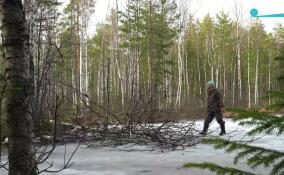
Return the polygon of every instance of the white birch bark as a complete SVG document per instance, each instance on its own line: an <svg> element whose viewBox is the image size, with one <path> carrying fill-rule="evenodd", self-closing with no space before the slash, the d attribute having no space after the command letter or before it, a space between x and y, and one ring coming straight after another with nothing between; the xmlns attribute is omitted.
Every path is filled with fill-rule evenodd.
<svg viewBox="0 0 284 175"><path fill-rule="evenodd" d="M241 71L241 49L240 44L241 40L240 35L240 28L242 21L243 16L242 11L242 5L236 3L234 7L234 13L236 20L236 35L237 39L236 46L237 64L237 82L239 93L239 100L243 99L242 98L242 88Z"/></svg>
<svg viewBox="0 0 284 175"><path fill-rule="evenodd" d="M233 65L233 86L232 93L233 93L232 97L233 107L235 107L235 97L236 83L236 74L235 65Z"/></svg>
<svg viewBox="0 0 284 175"><path fill-rule="evenodd" d="M270 93L271 89L271 51L269 54L269 59L268 57L269 61L269 66L268 77L269 77L268 84L269 82L268 89L268 90ZM270 107L271 104L271 97L269 93L269 105Z"/></svg>
<svg viewBox="0 0 284 175"><path fill-rule="evenodd" d="M115 32L116 34L115 52L115 62L117 70L118 77L119 79L121 95L121 101L122 111L124 111L125 105L125 96L124 81L122 75L122 71L119 65L118 58L118 54L119 44L118 46L119 41L118 26L118 20L119 22L118 13L118 0L116 0L116 26L115 24L116 30Z"/></svg>
<svg viewBox="0 0 284 175"><path fill-rule="evenodd" d="M255 98L255 103L254 101L255 105L258 105L258 77L259 63L259 48L257 48L256 55L256 63L255 67L256 65L255 80L255 94L254 92Z"/></svg>
<svg viewBox="0 0 284 175"><path fill-rule="evenodd" d="M237 68L238 76L237 74L238 78L239 94L239 98L241 101L242 97L242 87L241 72L241 50L240 46L239 31L239 24L237 24Z"/></svg>
<svg viewBox="0 0 284 175"><path fill-rule="evenodd" d="M176 104L175 104L178 109L180 108L181 102L181 94L182 82L182 78L183 66L181 52L181 36L179 37L178 46L178 86L177 91Z"/></svg>
<svg viewBox="0 0 284 175"><path fill-rule="evenodd" d="M248 58L247 62L248 60L248 68L247 66L248 72L248 80L247 78L248 82L247 81L248 85L248 107L251 108L251 91L250 76L250 28L248 31L248 38L247 43L248 51L248 55L247 60Z"/></svg>

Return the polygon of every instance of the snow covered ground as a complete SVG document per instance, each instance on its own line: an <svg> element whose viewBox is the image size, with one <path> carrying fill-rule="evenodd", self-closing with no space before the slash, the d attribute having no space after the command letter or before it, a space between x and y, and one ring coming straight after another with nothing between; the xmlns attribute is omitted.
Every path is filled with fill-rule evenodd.
<svg viewBox="0 0 284 175"><path fill-rule="evenodd" d="M228 155L222 150L214 150L213 146L200 144L197 146L180 151L165 152L157 151L149 151L148 147L142 146L127 145L114 148L89 148L84 145L81 146L72 160L73 164L71 167L57 174L62 175L208 175L215 174L205 170L183 168L182 165L188 162L214 162L224 166L231 166L251 171L251 172L265 174L269 174L269 170L267 170L260 168L254 170L250 170L243 161L237 165L233 165L233 155ZM284 151L284 135L279 136L258 136L262 138L257 140L253 144L255 145ZM231 137L235 139L242 139L245 133L248 128L244 128L228 119L226 121L226 127L229 134L222 137ZM63 165L63 159L65 148L64 146L58 146L49 161L54 163L54 169L60 169ZM219 131L219 127L215 120L214 123L210 126L210 130L214 131L212 135L218 135ZM71 153L77 145L68 145L68 152ZM197 121L198 128L201 129L203 125L203 121ZM8 173L0 169L0 175ZM250 139L249 137L245 137L245 139Z"/></svg>

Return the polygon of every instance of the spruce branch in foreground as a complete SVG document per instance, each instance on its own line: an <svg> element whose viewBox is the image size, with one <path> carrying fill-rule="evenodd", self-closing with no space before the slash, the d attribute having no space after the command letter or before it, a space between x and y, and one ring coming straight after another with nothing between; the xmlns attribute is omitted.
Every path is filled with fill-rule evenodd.
<svg viewBox="0 0 284 175"><path fill-rule="evenodd" d="M228 167L224 167L217 165L216 165L212 163L188 163L183 166L186 168L194 168L207 169L213 172L214 172L219 175L255 175L255 174L248 172L240 170L233 168Z"/></svg>
<svg viewBox="0 0 284 175"><path fill-rule="evenodd" d="M253 169L257 167L262 166L266 168L272 167L271 175L284 175L284 153L279 151L265 148L248 145L243 143L239 143L236 141L231 141L219 138L204 139L204 143L214 145L215 149L225 149L225 153L230 153L237 152L237 153L234 159L234 163L237 164L241 160L245 159L248 166ZM219 174L225 173L234 175L238 175L244 173L248 173L233 168L223 167L217 165L206 163L202 163L198 164L194 163L189 163L184 165L184 167L191 168L195 168L208 169Z"/></svg>
<svg viewBox="0 0 284 175"><path fill-rule="evenodd" d="M215 149L225 149L225 152L228 153L238 152L235 157L234 159L234 163L237 164L240 160L245 159L246 159L247 163L251 168L255 168L259 166L263 166L267 168L268 167L278 164L278 163L275 164L275 162L281 162L284 160L284 153L280 151L265 148L253 146L247 144L241 143L236 142L238 141L231 141L219 138L213 138L209 139L205 139L204 143L210 144L215 146ZM284 165L281 169L284 171Z"/></svg>
<svg viewBox="0 0 284 175"><path fill-rule="evenodd" d="M236 113L239 115L232 120L237 121L239 121L239 125L244 126L249 126L254 128L247 133L250 135L254 135L263 133L268 134L275 134L279 135L283 133L284 129L284 118L273 115L266 112L250 111L248 111L240 109L233 109L228 111Z"/></svg>

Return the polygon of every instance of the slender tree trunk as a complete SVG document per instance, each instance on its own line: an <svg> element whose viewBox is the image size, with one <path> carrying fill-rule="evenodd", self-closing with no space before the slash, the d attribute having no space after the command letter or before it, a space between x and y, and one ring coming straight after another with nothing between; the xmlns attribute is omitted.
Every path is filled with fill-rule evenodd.
<svg viewBox="0 0 284 175"><path fill-rule="evenodd" d="M248 48L248 80L247 78L248 82L248 108L251 108L251 91L250 76L250 34L248 31L248 44L247 42Z"/></svg>
<svg viewBox="0 0 284 175"><path fill-rule="evenodd" d="M25 15L23 9L22 2L19 0L1 0L1 9L0 9L2 25L2 32L4 51L4 57L6 64L6 74L7 90L5 107L8 126L8 135L9 143L8 147L9 171L9 175L37 175L37 167L35 159L35 150L33 144L33 127L29 101L30 97L30 93L29 93L31 85L30 77L32 76L29 71L29 67L33 66L29 61L29 49L28 45L29 40L26 26Z"/></svg>
<svg viewBox="0 0 284 175"><path fill-rule="evenodd" d="M153 37L152 39L153 33L153 22L154 22L152 17L153 13L153 7L152 0L149 0L149 20L148 33L149 31L148 38L148 52L149 72L150 93L151 105L151 111L149 120L152 122L154 122L155 118L155 116L154 116L157 109L157 99L158 101L157 94L157 89L156 72L156 61L154 56L153 41Z"/></svg>
<svg viewBox="0 0 284 175"><path fill-rule="evenodd" d="M199 89L199 99L201 107L203 107L202 96L202 88L201 83L202 85L201 78L201 71L200 64L200 60L199 55L197 59L198 65L198 75ZM207 73L205 72L204 72L205 74Z"/></svg>
<svg viewBox="0 0 284 175"><path fill-rule="evenodd" d="M172 102L172 83L171 85L172 79L172 74L166 74L166 89L167 87L166 96L166 109L168 109ZM171 72L172 68L172 65L166 65L168 71ZM172 60L172 52L170 48L169 55L169 60Z"/></svg>
<svg viewBox="0 0 284 175"><path fill-rule="evenodd" d="M101 99L102 99L100 90L101 82L101 68L99 68L97 74L97 98L99 102L100 103L101 103Z"/></svg>
<svg viewBox="0 0 284 175"><path fill-rule="evenodd" d="M188 45L184 44L185 60L185 74L186 90L186 104L187 106L190 99L190 95L189 97L190 93L190 89L189 76L188 61L188 56L187 49L186 51L187 46ZM186 40L183 42L186 43Z"/></svg>
<svg viewBox="0 0 284 175"><path fill-rule="evenodd" d="M76 21L75 38L75 70L76 78L75 76L76 92L76 116L80 114L80 107L81 109L80 100L80 92L77 91L81 91L81 60L82 62L81 55L81 48L80 31L80 0L79 0L77 1L76 2Z"/></svg>
<svg viewBox="0 0 284 175"><path fill-rule="evenodd" d="M237 104L241 104L242 98L242 87L241 70L241 39L240 35L241 29L242 15L243 17L242 10L242 6L238 5L240 4L235 4L234 9L233 9L236 21L236 55L237 59L236 62L236 66L235 70L237 75L236 76L235 78L236 82L236 89L235 96L237 97L235 100Z"/></svg>
<svg viewBox="0 0 284 175"><path fill-rule="evenodd" d="M269 64L268 79L268 84L269 82L268 89L269 93L271 91L271 51L269 54ZM269 94L269 107L271 104L271 95Z"/></svg>
<svg viewBox="0 0 284 175"><path fill-rule="evenodd" d="M121 104L122 110L124 113L125 105L125 93L124 84L124 80L122 76L122 72L120 67L119 64L118 59L119 53L118 55L119 43L118 24L119 20L118 15L119 17L118 12L118 0L116 0L116 17L115 34L116 37L114 38L116 39L115 46L115 63L117 68L117 72L119 80L121 93Z"/></svg>
<svg viewBox="0 0 284 175"><path fill-rule="evenodd" d="M215 71L216 81L216 87L219 88L219 64Z"/></svg>
<svg viewBox="0 0 284 175"><path fill-rule="evenodd" d="M258 103L258 73L259 59L259 50L257 47L256 56L256 65L255 80L255 105L259 104Z"/></svg>
<svg viewBox="0 0 284 175"><path fill-rule="evenodd" d="M240 46L239 31L239 25L237 22L237 73L238 71L237 78L238 83L239 99L237 100L240 100L239 103L242 99L242 88L241 73L241 50Z"/></svg>
<svg viewBox="0 0 284 175"><path fill-rule="evenodd" d="M223 43L223 57L222 55L223 59L222 61L223 63L223 98L225 102L226 98L226 91L227 93L226 88L226 66L225 59L225 55L224 50L225 52L225 47Z"/></svg>
<svg viewBox="0 0 284 175"><path fill-rule="evenodd" d="M175 105L177 109L180 109L181 101L182 80L183 65L182 61L181 50L181 36L179 37L178 48L178 85L177 92L176 103Z"/></svg>
<svg viewBox="0 0 284 175"><path fill-rule="evenodd" d="M236 68L234 67L236 67L234 63L233 68L233 87L232 91L233 95L232 93L232 99L233 107L235 107L235 101L236 97L235 99L236 91Z"/></svg>

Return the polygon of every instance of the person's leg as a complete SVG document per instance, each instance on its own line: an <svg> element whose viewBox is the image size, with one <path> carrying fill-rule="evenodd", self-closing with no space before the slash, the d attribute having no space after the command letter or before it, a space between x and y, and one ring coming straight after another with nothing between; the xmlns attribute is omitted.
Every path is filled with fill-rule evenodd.
<svg viewBox="0 0 284 175"><path fill-rule="evenodd" d="M216 119L220 126L221 130L220 134L218 135L221 135L226 134L225 125L225 120L224 122L222 114L216 114Z"/></svg>
<svg viewBox="0 0 284 175"><path fill-rule="evenodd" d="M208 113L208 115L204 122L204 125L202 133L201 131L200 134L205 135L206 134L210 124L214 118L214 114L212 113Z"/></svg>

